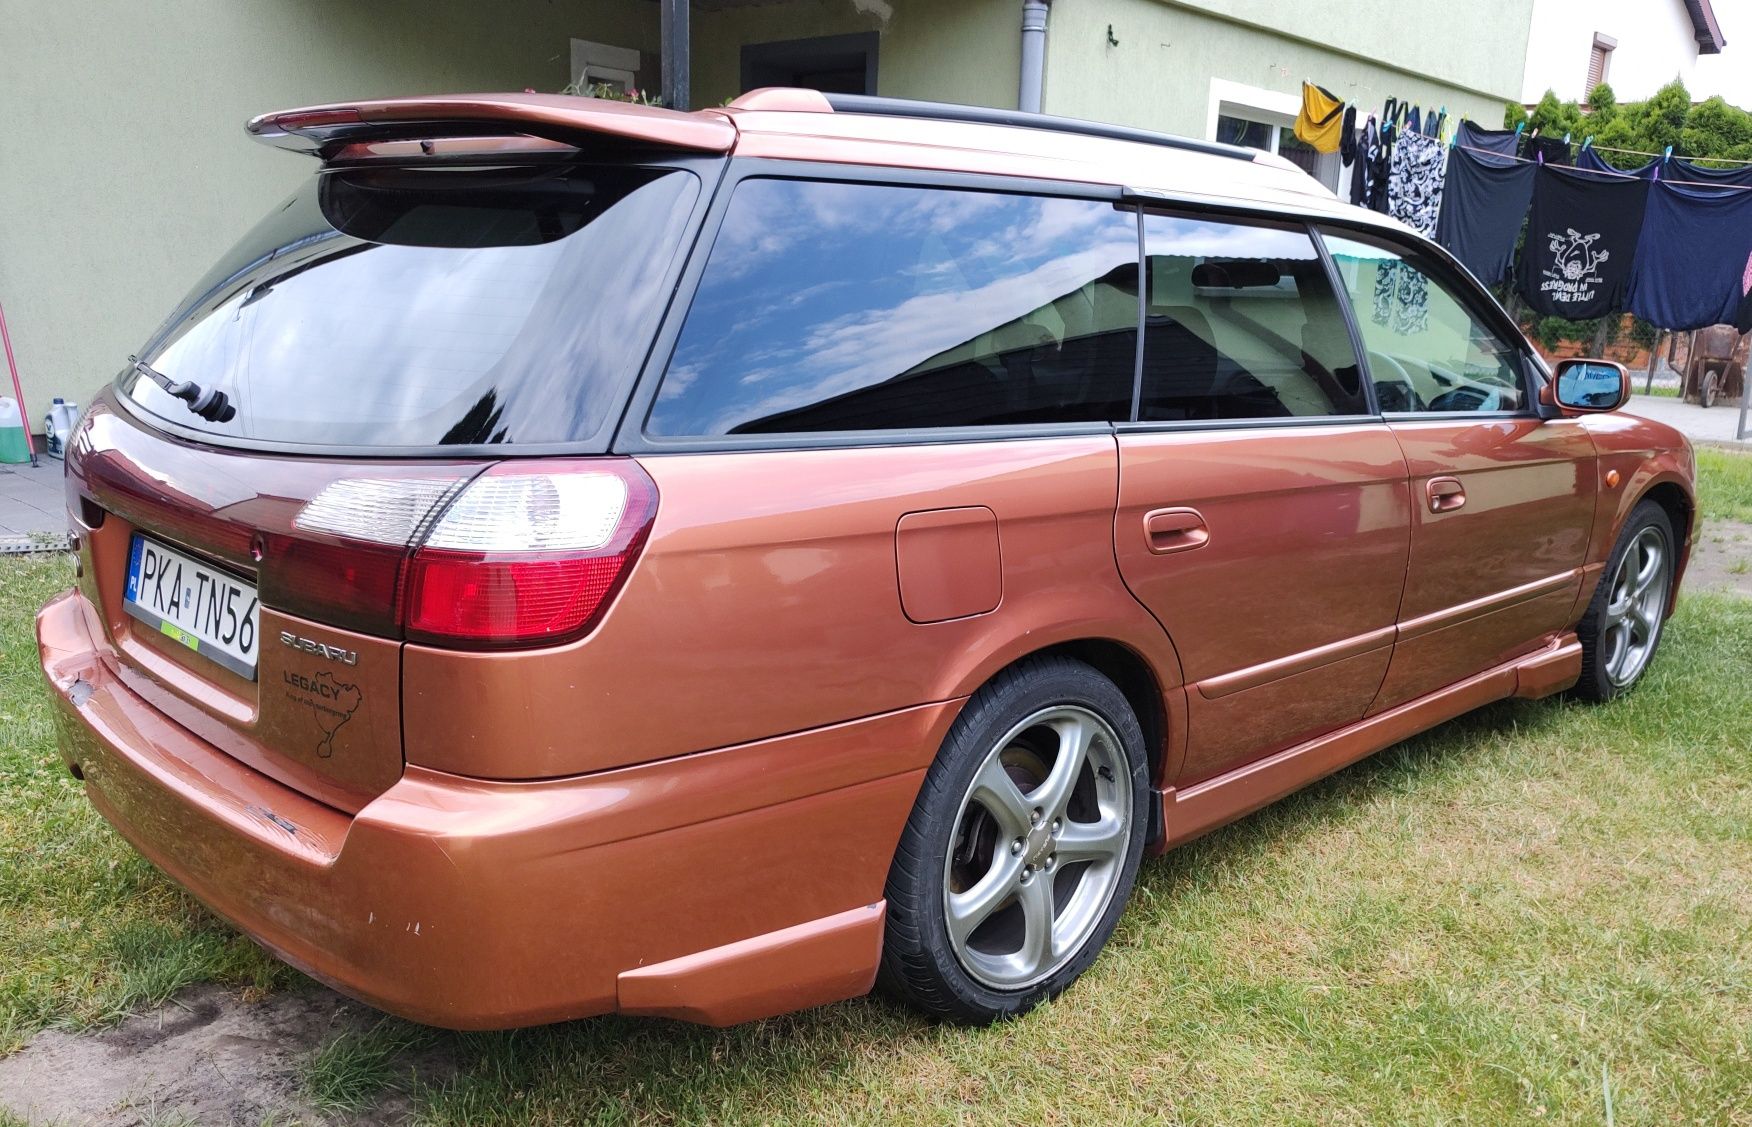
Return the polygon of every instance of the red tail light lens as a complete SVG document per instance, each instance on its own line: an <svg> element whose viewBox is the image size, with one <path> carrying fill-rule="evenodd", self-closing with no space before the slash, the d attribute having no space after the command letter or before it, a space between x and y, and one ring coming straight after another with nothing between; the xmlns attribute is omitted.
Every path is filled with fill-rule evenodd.
<svg viewBox="0 0 1752 1127"><path fill-rule="evenodd" d="M649 476L630 458L595 461L502 463L472 481L437 519L410 560L405 591L405 633L410 640L482 648L555 644L581 637L592 628L624 580L645 541L656 511L657 491Z"/></svg>

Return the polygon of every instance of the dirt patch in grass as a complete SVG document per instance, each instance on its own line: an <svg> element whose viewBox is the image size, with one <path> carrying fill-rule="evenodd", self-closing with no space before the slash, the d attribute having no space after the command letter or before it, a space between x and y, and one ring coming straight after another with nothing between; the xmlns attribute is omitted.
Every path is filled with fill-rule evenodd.
<svg viewBox="0 0 1752 1127"><path fill-rule="evenodd" d="M76 1123L112 1127L181 1123L201 1124L322 1122L327 1111L349 1123L399 1123L408 1111L396 1084L396 1074L418 1066L425 1075L442 1074L443 1062L418 1059L408 1038L394 1043L393 1059L373 1059L362 1069L345 1047L373 1035L383 1016L320 986L284 991L257 1002L244 1002L233 992L205 984L186 991L162 1007L98 1033L43 1032L22 1050L0 1060L0 1123L6 1111L28 1122ZM312 1055L317 1045L336 1047Z"/></svg>
<svg viewBox="0 0 1752 1127"><path fill-rule="evenodd" d="M1752 523L1724 518L1707 519L1698 535L1687 571L1683 590L1692 592L1717 591L1752 597Z"/></svg>

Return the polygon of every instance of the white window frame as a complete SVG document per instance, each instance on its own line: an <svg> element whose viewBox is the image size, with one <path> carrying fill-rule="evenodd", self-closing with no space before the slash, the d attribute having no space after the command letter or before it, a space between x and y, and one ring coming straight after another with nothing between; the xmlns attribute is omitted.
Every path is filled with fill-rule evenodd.
<svg viewBox="0 0 1752 1127"><path fill-rule="evenodd" d="M1283 93L1225 79L1212 78L1210 84L1205 137L1210 140L1218 140L1218 119L1223 116L1240 118L1270 126L1267 152L1279 154L1282 136L1287 133L1293 136L1294 124L1301 110L1300 95ZM1327 186L1336 192L1345 182L1345 173L1336 154L1322 154L1322 173L1330 172L1334 181Z"/></svg>
<svg viewBox="0 0 1752 1127"><path fill-rule="evenodd" d="M636 49L572 38L570 42L570 66L572 85L574 89L586 92L594 85L607 85L625 92L636 88L637 78L641 63L641 53Z"/></svg>

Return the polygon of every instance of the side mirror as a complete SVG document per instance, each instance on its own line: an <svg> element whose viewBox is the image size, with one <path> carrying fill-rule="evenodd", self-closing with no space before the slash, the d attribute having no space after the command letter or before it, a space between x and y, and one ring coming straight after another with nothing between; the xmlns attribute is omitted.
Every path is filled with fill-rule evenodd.
<svg viewBox="0 0 1752 1127"><path fill-rule="evenodd" d="M1618 409L1628 403L1631 392L1631 379L1628 371L1622 364L1602 359L1573 358L1559 361L1553 379L1546 389L1557 406L1567 411L1588 412L1604 412Z"/></svg>

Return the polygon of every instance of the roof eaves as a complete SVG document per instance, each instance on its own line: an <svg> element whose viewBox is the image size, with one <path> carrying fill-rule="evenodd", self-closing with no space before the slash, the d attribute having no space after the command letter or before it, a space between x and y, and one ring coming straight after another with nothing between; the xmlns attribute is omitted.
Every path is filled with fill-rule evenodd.
<svg viewBox="0 0 1752 1127"><path fill-rule="evenodd" d="M1725 40L1712 6L1711 0L1684 0L1685 6L1693 24L1695 37L1700 53L1709 54L1719 54L1725 45Z"/></svg>

